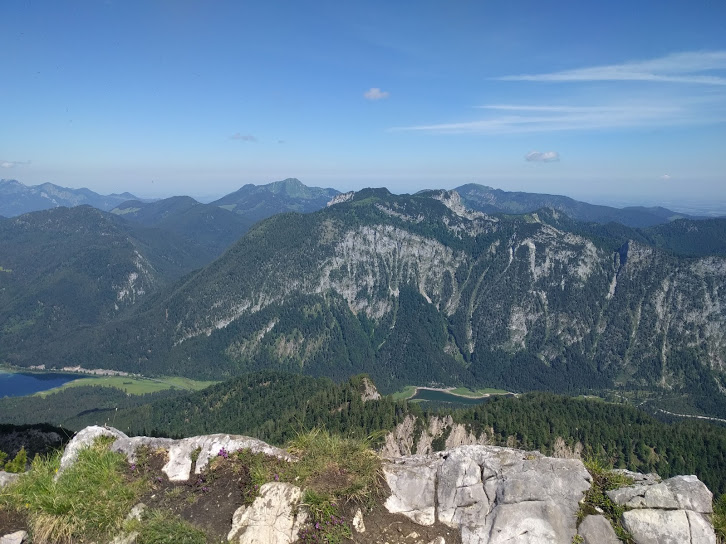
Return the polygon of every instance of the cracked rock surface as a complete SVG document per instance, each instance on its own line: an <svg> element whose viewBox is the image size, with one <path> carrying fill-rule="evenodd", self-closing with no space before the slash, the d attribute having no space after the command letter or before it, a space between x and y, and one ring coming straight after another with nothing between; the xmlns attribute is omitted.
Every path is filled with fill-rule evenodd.
<svg viewBox="0 0 726 544"><path fill-rule="evenodd" d="M462 544L534 544L571 543L577 534L588 544L615 544L619 542L609 521L604 516L587 516L577 528L577 519L580 503L593 481L580 460L545 457L538 453L484 445L466 445L428 456L415 455L390 459L384 466L384 473L392 494L384 504L389 512L402 514L418 524L430 526L437 522L460 530ZM608 492L611 500L627 508L621 522L633 536L636 544L717 544L714 531L707 516L712 512L712 495L705 485L694 476L679 476L661 482L655 475L637 476L635 485Z"/></svg>
<svg viewBox="0 0 726 544"><path fill-rule="evenodd" d="M461 529L462 544L494 544L506 542L533 543L571 542L576 533L576 516L580 501L591 484L591 477L579 460L557 459L513 449L490 446L467 445L431 456L414 456L397 459L383 467L392 495L385 504L389 511L401 513L418 523L430 525L437 521Z"/></svg>
<svg viewBox="0 0 726 544"><path fill-rule="evenodd" d="M716 544L716 538L710 522L705 516L712 513L712 494L704 484L695 476L678 476L659 482L650 480L638 481L633 485L607 492L613 502L628 509L622 516L623 526L632 534L636 544Z"/></svg>

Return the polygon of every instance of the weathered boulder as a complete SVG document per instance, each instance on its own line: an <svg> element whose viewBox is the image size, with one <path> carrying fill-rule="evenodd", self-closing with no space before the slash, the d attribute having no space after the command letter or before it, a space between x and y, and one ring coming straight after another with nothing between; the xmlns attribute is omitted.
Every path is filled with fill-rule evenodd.
<svg viewBox="0 0 726 544"><path fill-rule="evenodd" d="M228 535L228 541L236 542L240 544L289 544L297 540L299 530L306 518L305 513L296 515L302 494L300 488L288 483L273 482L262 485L259 491L259 495L250 506L242 506L234 514L232 528Z"/></svg>
<svg viewBox="0 0 726 544"><path fill-rule="evenodd" d="M56 478L60 476L63 472L75 463L81 450L90 446L97 439L104 436L128 440L128 436L116 429L107 427L95 426L89 426L78 432L71 441L67 444L60 462L60 466Z"/></svg>
<svg viewBox="0 0 726 544"><path fill-rule="evenodd" d="M608 519L601 515L588 515L583 519L578 528L578 533L582 538L583 544L622 544Z"/></svg>
<svg viewBox="0 0 726 544"><path fill-rule="evenodd" d="M435 495L436 475L441 460L437 457L419 456L411 456L398 459L384 465L383 469L385 478L392 492L391 496L385 501L385 507L392 513L400 513L417 523L425 526L434 525L435 519L436 499Z"/></svg>
<svg viewBox="0 0 726 544"><path fill-rule="evenodd" d="M412 456L394 460L383 468L392 493L385 505L390 512L403 514L421 525L431 525L437 521L461 529L463 544L492 544L515 540L519 542L570 542L576 533L576 516L580 501L590 486L591 478L581 462L577 460L548 458L537 453L529 453L507 448L467 445L432 456Z"/></svg>
<svg viewBox="0 0 726 544"><path fill-rule="evenodd" d="M294 459L287 452L254 438L243 436L224 434L205 435L176 440L165 438L141 437L129 437L120 431L111 427L90 426L78 432L68 444L62 457L58 476L75 462L81 449L89 446L98 438L104 436L115 438L110 450L126 454L130 462L135 462L138 448L147 447L153 450L164 449L168 451L168 460L162 470L171 481L185 481L189 479L192 467L192 454L198 450L195 473L199 474L212 458L223 448L230 453L242 449L249 449L256 453L260 452L290 461Z"/></svg>
<svg viewBox="0 0 726 544"><path fill-rule="evenodd" d="M1 488L15 481L20 475L16 473L9 473L4 471L0 471L0 488Z"/></svg>
<svg viewBox="0 0 726 544"><path fill-rule="evenodd" d="M716 539L713 529L710 524L701 514L692 511L680 510L638 509L624 512L622 522L625 529L631 533L636 544L716 544Z"/></svg>
<svg viewBox="0 0 726 544"><path fill-rule="evenodd" d="M4 536L0 537L0 544L22 544L28 536L26 531L21 530Z"/></svg>
<svg viewBox="0 0 726 544"><path fill-rule="evenodd" d="M291 461L292 457L285 451L269 445L261 440L244 436L221 434L208 435L193 437L175 441L169 449L169 459L163 470L171 481L184 481L189 479L192 462L192 453L199 449L196 465L195 473L200 474L203 468L207 466L208 462L224 448L228 453L243 449L249 449L256 453L262 453Z"/></svg>
<svg viewBox="0 0 726 544"><path fill-rule="evenodd" d="M607 492L612 501L627 508L674 509L690 510L702 513L712 513L712 494L705 485L695 476L677 476L658 483L649 480L638 482L630 486Z"/></svg>
<svg viewBox="0 0 726 544"><path fill-rule="evenodd" d="M607 494L614 503L629 508L622 516L623 526L632 534L636 544L662 543L715 544L716 538L710 522L702 515L712 513L712 494L704 484L695 476L677 476L660 482L653 478L642 479L630 486L610 491Z"/></svg>

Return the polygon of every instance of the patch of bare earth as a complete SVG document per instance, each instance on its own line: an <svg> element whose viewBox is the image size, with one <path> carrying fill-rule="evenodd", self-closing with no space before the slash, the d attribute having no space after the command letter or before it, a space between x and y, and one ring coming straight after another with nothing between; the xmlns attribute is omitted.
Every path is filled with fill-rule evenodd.
<svg viewBox="0 0 726 544"><path fill-rule="evenodd" d="M2 507L0 507L0 536L1 536L23 530L28 531L28 526L26 517L23 512L19 512L13 509Z"/></svg>
<svg viewBox="0 0 726 544"><path fill-rule="evenodd" d="M461 544L461 539L458 531L439 523L429 527L418 525L402 515L389 513L384 506L379 504L372 511L363 514L365 533L354 533L351 542L358 544L428 544L441 536L446 544Z"/></svg>

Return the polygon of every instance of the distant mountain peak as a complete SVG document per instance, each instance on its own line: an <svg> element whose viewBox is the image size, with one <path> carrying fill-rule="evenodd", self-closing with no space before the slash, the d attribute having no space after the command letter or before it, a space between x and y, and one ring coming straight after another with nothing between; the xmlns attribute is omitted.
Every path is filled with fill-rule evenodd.
<svg viewBox="0 0 726 544"><path fill-rule="evenodd" d="M211 203L242 215L253 221L258 221L276 214L292 211L307 213L316 211L325 207L328 202L340 192L331 188L309 187L296 178L288 178L263 185L246 184L236 191L225 196Z"/></svg>
<svg viewBox="0 0 726 544"><path fill-rule="evenodd" d="M16 180L9 180L1 179L0 184L0 215L11 216L63 206L72 207L86 204L105 211L109 211L126 200L138 199L134 195L127 193L120 195L101 195L87 188L74 189L60 186L48 182L33 186L28 186Z"/></svg>

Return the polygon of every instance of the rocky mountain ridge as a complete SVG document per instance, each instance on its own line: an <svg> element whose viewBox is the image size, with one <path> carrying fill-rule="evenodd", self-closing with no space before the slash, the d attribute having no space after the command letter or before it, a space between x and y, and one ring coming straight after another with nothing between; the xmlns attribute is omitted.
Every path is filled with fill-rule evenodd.
<svg viewBox="0 0 726 544"><path fill-rule="evenodd" d="M121 194L101 195L85 188L77 189L68 188L49 183L32 186L27 186L16 180L0 179L0 215L9 216L15 216L30 212L65 206L69 207L87 204L105 211L109 211L115 206L127 200L138 199L133 195L127 192Z"/></svg>
<svg viewBox="0 0 726 544"><path fill-rule="evenodd" d="M482 445L458 447L434 454L397 457L384 460L382 468L388 490L384 497L383 508L393 516L386 527L374 523L376 509L356 512L351 538L352 542L393 542L488 544L515 542L535 544L620 543L614 527L625 528L635 544L665 543L716 544L716 537L710 521L712 494L695 476L678 476L662 482L656 475L624 474L630 484L606 492L611 502L621 508L618 519L607 519L608 512L589 511L587 497L598 483L579 460L545 457L538 453ZM78 459L79 452L100 437L110 437L112 450L124 453L132 464L140 448L164 453L166 463L161 470L169 481L187 481L192 473L202 474L209 460L223 451L226 456L239 449L248 449L295 463L288 453L247 437L212 435L176 440L141 437L130 438L114 428L88 427L77 434L67 446L56 479ZM240 505L228 523L228 541L246 544L256 542L288 544L298 541L308 523L305 504L301 504L302 490L293 484L273 481L262 486L256 499L249 505ZM402 522L395 519L407 519L420 529L408 533L388 529Z"/></svg>
<svg viewBox="0 0 726 544"><path fill-rule="evenodd" d="M99 334L104 343L92 342L72 358L84 365L102 359L107 367L138 372L162 372L173 360L180 373L210 375L263 369L272 363L282 369L341 378L366 371L385 391L404 384L493 385L511 390L595 391L610 388L655 389L666 395L690 395L689 401L710 415L725 414L723 374L726 362L726 293L718 287L726 281L726 258L714 256L684 258L633 239L598 237L571 230L555 212L545 210L525 216L494 216L465 209L456 193L436 192L414 196L394 196L384 189L359 191L352 199L311 214L274 216L255 227L216 262L187 278L143 314Z"/></svg>

